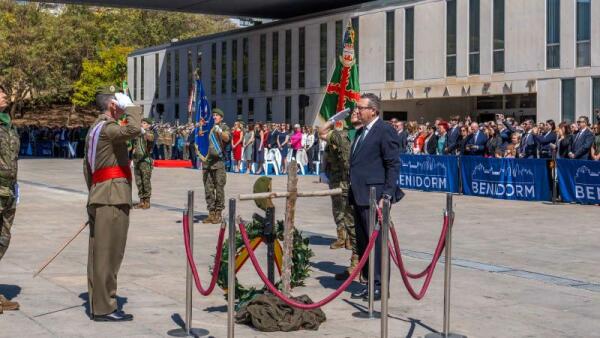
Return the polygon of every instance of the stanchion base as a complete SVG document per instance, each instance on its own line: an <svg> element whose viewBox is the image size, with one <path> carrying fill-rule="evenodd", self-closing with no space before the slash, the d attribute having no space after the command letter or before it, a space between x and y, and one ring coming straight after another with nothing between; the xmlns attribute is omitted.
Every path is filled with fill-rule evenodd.
<svg viewBox="0 0 600 338"><path fill-rule="evenodd" d="M380 319L381 317L380 312L373 312L372 317L371 315L370 317L368 312L359 311L352 314L353 317L363 319Z"/></svg>
<svg viewBox="0 0 600 338"><path fill-rule="evenodd" d="M453 333L448 333L450 334L446 335L443 333L430 333L425 335L425 338L467 338L467 336Z"/></svg>
<svg viewBox="0 0 600 338"><path fill-rule="evenodd" d="M174 337L199 337L208 336L209 332L208 330L195 328L191 328L189 334L184 328L180 328L178 329L174 329L167 332L168 335Z"/></svg>

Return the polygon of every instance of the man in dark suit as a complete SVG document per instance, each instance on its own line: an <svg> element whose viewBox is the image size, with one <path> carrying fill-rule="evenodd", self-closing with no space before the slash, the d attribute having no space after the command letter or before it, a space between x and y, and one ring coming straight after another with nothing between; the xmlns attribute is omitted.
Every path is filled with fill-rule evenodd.
<svg viewBox="0 0 600 338"><path fill-rule="evenodd" d="M538 144L539 150L538 148L540 158L548 159L552 158L553 152L553 147L556 143L557 137L555 130L556 128L554 120L547 120L543 130L541 129L534 131L534 137Z"/></svg>
<svg viewBox="0 0 600 338"><path fill-rule="evenodd" d="M538 143L533 133L533 120L526 120L523 125L524 130L524 134L522 136L521 143L519 149L519 158L524 158L533 159L537 158Z"/></svg>
<svg viewBox="0 0 600 338"><path fill-rule="evenodd" d="M458 124L459 120L459 116L452 116L450 119L450 128L447 133L448 135L447 144L444 153L450 155L455 155L459 147L461 138L460 129Z"/></svg>
<svg viewBox="0 0 600 338"><path fill-rule="evenodd" d="M399 146L399 150L401 154L405 154L407 152L408 140L407 141L408 136L408 132L405 128L405 123L402 121L401 121L396 122L397 129L396 127L398 138Z"/></svg>
<svg viewBox="0 0 600 338"><path fill-rule="evenodd" d="M573 159L584 160L590 160L590 156L591 148L594 142L594 135L587 125L589 125L589 121L588 117L584 116L580 116L577 121L577 125L579 126L579 130L573 139L573 142L571 146L571 150L569 153L569 158Z"/></svg>
<svg viewBox="0 0 600 338"><path fill-rule="evenodd" d="M404 195L397 183L399 174L400 162L400 155L398 137L395 129L383 121L380 116L380 100L375 94L363 94L358 102L357 107L363 127L358 131L351 148L350 165L350 185L349 198L354 210L354 215L358 253L360 257L368 254L365 250L369 240L369 196L371 187L376 187L376 198L380 209L383 205L384 198L394 203L400 200ZM381 259L381 241L379 237L375 248L375 300L380 299ZM368 288L352 295L353 298L359 298L368 299ZM365 278L368 274L368 268L366 264L362 272Z"/></svg>
<svg viewBox="0 0 600 338"><path fill-rule="evenodd" d="M484 132L480 129L478 123L472 121L471 128L472 137L467 141L466 146L466 155L479 156L483 156L485 152L485 147L488 139Z"/></svg>

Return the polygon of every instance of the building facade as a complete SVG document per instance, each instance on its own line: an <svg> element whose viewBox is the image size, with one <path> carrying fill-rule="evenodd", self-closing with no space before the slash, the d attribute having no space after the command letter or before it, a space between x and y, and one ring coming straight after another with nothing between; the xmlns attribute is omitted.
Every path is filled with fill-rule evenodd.
<svg viewBox="0 0 600 338"><path fill-rule="evenodd" d="M445 118L455 114L472 116L480 121L491 120L498 113L524 118L549 119L574 121L578 115L593 116L596 109L600 110L600 0L401 0L370 3L338 10L274 22L243 29L137 50L128 57L128 81L134 102L144 107L145 114L166 120L187 121L189 97L195 72L201 76L210 102L223 110L229 123L239 119L249 122L268 121L319 125L318 113L326 85L333 71L335 57L341 53L343 29L350 20L357 33L357 51L361 91L378 94L383 101L384 118L394 117L404 120L430 121L439 116Z"/></svg>

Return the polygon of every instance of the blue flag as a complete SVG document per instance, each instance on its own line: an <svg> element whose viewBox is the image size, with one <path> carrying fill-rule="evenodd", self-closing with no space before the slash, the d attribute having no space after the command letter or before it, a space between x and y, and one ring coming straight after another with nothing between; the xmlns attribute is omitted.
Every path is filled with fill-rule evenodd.
<svg viewBox="0 0 600 338"><path fill-rule="evenodd" d="M215 123L214 122L209 103L207 99L201 79L196 79L195 122L198 126L194 130L195 140L199 153L200 158L204 160L208 153L210 139L209 138L210 131Z"/></svg>

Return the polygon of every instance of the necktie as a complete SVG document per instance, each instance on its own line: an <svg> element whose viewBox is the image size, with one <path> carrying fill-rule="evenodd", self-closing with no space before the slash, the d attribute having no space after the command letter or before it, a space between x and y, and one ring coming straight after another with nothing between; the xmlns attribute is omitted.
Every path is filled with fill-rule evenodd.
<svg viewBox="0 0 600 338"><path fill-rule="evenodd" d="M367 132L366 126L365 129L359 136L359 137L356 142L353 150L353 154L359 147L359 144L362 143L363 140Z"/></svg>

